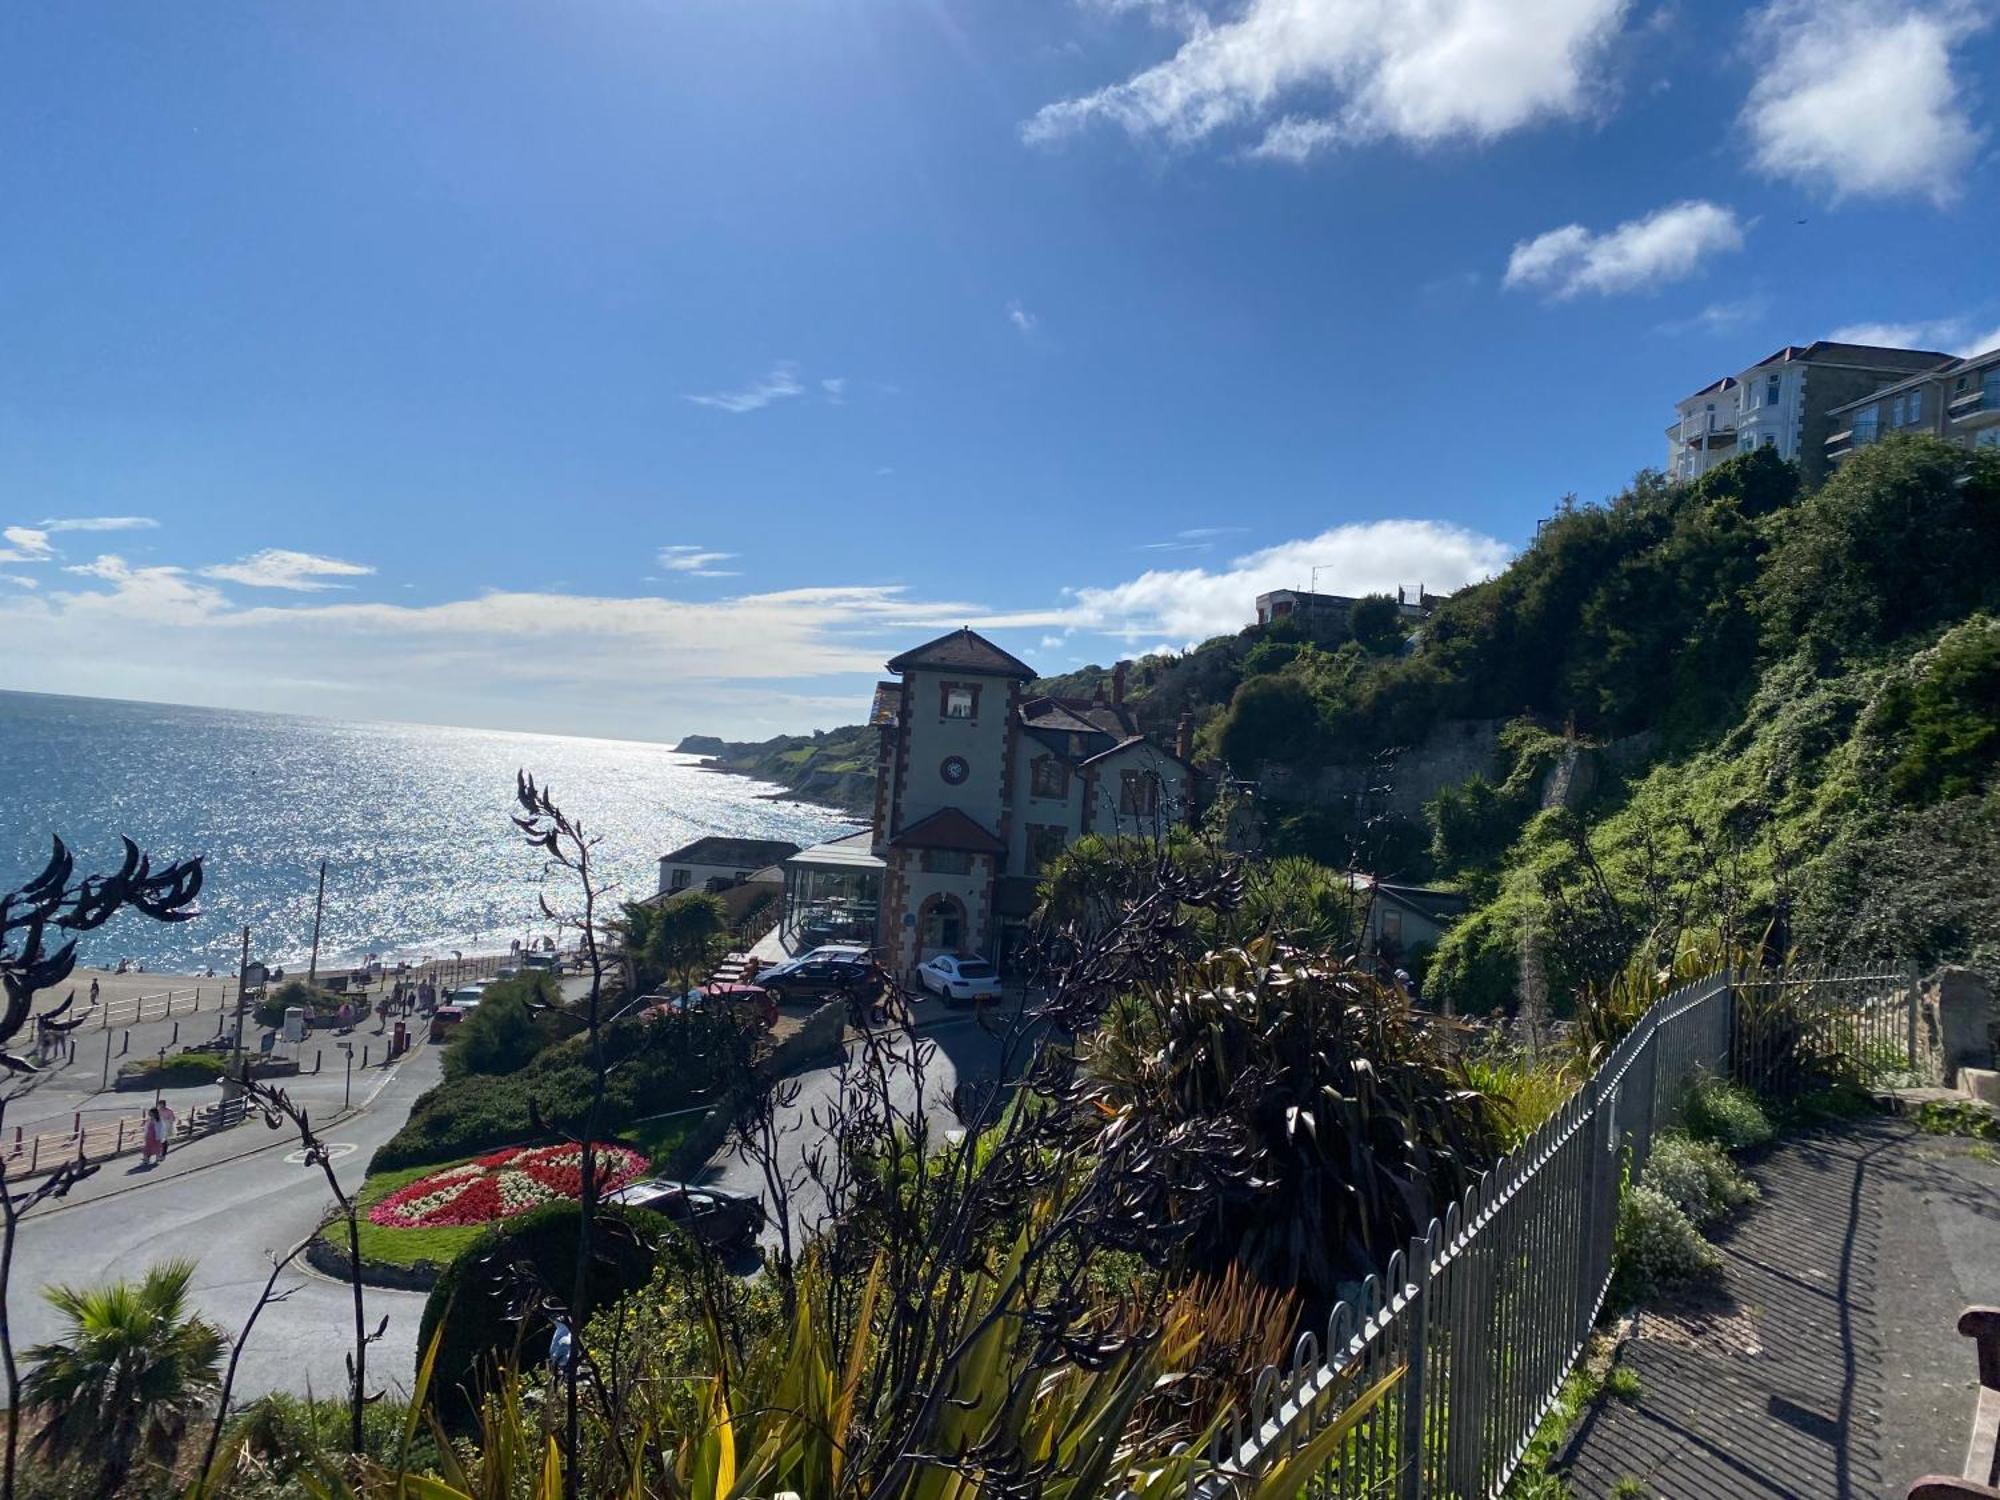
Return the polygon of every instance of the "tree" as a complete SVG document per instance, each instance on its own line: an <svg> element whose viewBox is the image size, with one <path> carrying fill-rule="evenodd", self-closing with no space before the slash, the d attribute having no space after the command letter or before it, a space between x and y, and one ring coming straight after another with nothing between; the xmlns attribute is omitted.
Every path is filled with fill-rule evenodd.
<svg viewBox="0 0 2000 1500"><path fill-rule="evenodd" d="M1350 630L1355 641L1372 654L1383 655L1394 652L1402 643L1403 633L1401 610L1397 600L1387 595L1369 595L1354 602L1349 612Z"/></svg>
<svg viewBox="0 0 2000 1500"><path fill-rule="evenodd" d="M190 1261L176 1260L151 1268L139 1283L119 1282L84 1290L61 1285L45 1289L44 1296L69 1322L66 1337L27 1351L31 1367L23 1386L23 1399L44 1423L30 1441L31 1449L55 1463L95 1471L95 1496L117 1495L138 1462L168 1467L189 1422L217 1389L225 1339L219 1329L189 1311L187 1291L195 1268Z"/></svg>
<svg viewBox="0 0 2000 1500"><path fill-rule="evenodd" d="M664 901L654 900L625 903L620 928L634 992L650 992L670 981L682 989L704 975L725 945L729 926L726 910L718 897L705 891L686 890Z"/></svg>

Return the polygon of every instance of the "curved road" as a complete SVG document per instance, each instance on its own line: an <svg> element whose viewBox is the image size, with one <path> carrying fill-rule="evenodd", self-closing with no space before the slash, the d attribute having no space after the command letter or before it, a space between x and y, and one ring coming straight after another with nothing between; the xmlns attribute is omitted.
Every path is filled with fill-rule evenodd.
<svg viewBox="0 0 2000 1500"><path fill-rule="evenodd" d="M50 1281L82 1286L141 1274L150 1264L178 1255L195 1260L194 1297L201 1311L235 1337L269 1274L271 1253L288 1249L311 1230L331 1200L320 1170L296 1162L297 1139L254 1122L174 1151L164 1168L148 1174L132 1157L109 1162L68 1201L48 1203L21 1224L9 1298L16 1353L61 1331L62 1321L37 1292ZM346 1387L344 1356L351 1347L351 1289L295 1263L280 1282L292 1295L262 1312L241 1360L236 1391L243 1398L273 1390L338 1396ZM343 1189L358 1187L372 1152L401 1126L414 1099L438 1078L436 1049L424 1045L388 1074L356 1074L357 1113L323 1132L342 1152L335 1168ZM387 1313L389 1329L369 1351L371 1387L402 1390L411 1378L424 1294L367 1288L366 1305L370 1329ZM244 1155L249 1131L270 1141Z"/></svg>

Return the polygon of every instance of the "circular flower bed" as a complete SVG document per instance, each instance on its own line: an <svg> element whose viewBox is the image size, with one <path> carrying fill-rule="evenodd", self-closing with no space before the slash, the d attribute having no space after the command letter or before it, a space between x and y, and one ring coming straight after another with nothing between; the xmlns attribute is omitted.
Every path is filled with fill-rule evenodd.
<svg viewBox="0 0 2000 1500"><path fill-rule="evenodd" d="M512 1217L551 1201L581 1198L582 1149L574 1144L508 1149L426 1175L383 1199L368 1212L370 1222L390 1228L428 1228L475 1225ZM627 1148L599 1143L594 1150L599 1193L609 1192L641 1175L647 1158Z"/></svg>

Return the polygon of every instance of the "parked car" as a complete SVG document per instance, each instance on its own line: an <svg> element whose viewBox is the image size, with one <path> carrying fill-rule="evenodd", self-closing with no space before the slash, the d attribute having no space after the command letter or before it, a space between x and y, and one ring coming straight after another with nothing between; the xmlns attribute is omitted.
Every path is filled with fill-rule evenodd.
<svg viewBox="0 0 2000 1500"><path fill-rule="evenodd" d="M450 1031L463 1021L466 1011L455 1004L445 1003L437 1006L430 1015L428 1034L429 1040L435 1043L444 1041Z"/></svg>
<svg viewBox="0 0 2000 1500"><path fill-rule="evenodd" d="M1002 992L1001 982L993 965L984 959L939 955L921 964L917 971L922 988L949 1000L985 1001L999 998Z"/></svg>
<svg viewBox="0 0 2000 1500"><path fill-rule="evenodd" d="M548 953L532 953L525 956L521 962L522 971L531 973L538 972L559 973L562 965L556 955Z"/></svg>
<svg viewBox="0 0 2000 1500"><path fill-rule="evenodd" d="M855 943L829 943L811 949L794 957L788 962L797 963L832 960L859 961L868 958L873 951L865 945Z"/></svg>
<svg viewBox="0 0 2000 1500"><path fill-rule="evenodd" d="M880 988L880 970L872 960L865 957L841 957L824 959L807 957L759 971L757 983L777 1005L842 991L861 999L871 998Z"/></svg>
<svg viewBox="0 0 2000 1500"><path fill-rule="evenodd" d="M462 1011L475 1008L480 1002L488 982L483 981L459 987L450 992L446 998L446 1004L457 1007Z"/></svg>
<svg viewBox="0 0 2000 1500"><path fill-rule="evenodd" d="M712 1187L691 1185L662 1177L633 1182L606 1195L610 1202L657 1213L692 1234L700 1243L713 1249L747 1248L765 1222L764 1205L756 1198Z"/></svg>

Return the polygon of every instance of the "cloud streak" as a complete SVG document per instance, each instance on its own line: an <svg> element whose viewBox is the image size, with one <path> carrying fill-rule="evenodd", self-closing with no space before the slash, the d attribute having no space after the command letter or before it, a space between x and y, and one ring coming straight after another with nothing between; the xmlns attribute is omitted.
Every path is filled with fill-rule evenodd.
<svg viewBox="0 0 2000 1500"><path fill-rule="evenodd" d="M96 533L154 529L160 524L153 518L141 516L100 516L96 517L74 517L46 519L39 524L41 528L49 533L82 532Z"/></svg>
<svg viewBox="0 0 2000 1500"><path fill-rule="evenodd" d="M806 390L798 377L798 368L795 362L783 361L778 364L763 378L740 390L687 395L682 398L693 404L734 414L745 414L763 409L779 401L799 397Z"/></svg>
<svg viewBox="0 0 2000 1500"><path fill-rule="evenodd" d="M1742 249L1744 233L1733 211L1702 199L1673 204L1600 233L1573 222L1514 245L1505 277L1506 287L1543 290L1559 301L1588 292L1603 295L1647 290L1691 276L1708 256Z"/></svg>
<svg viewBox="0 0 2000 1500"><path fill-rule="evenodd" d="M657 564L666 570L698 577L728 577L739 576L738 570L718 570L714 564L735 559L739 554L732 552L706 549L694 544L675 544L661 547L656 556Z"/></svg>
<svg viewBox="0 0 2000 1500"><path fill-rule="evenodd" d="M213 565L200 569L202 577L236 583L247 587L304 592L315 592L352 586L328 580L369 576L376 572L373 567L288 549L265 549L231 563Z"/></svg>

